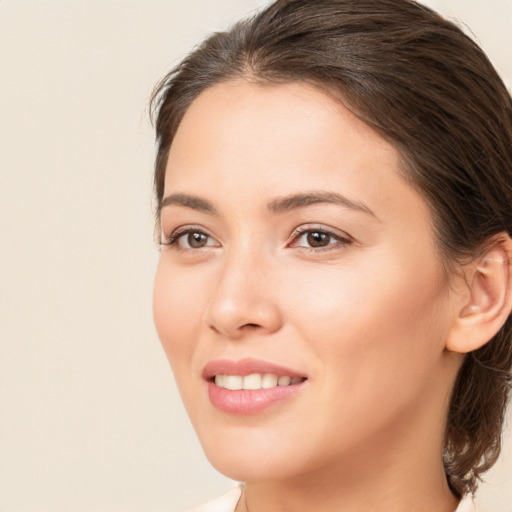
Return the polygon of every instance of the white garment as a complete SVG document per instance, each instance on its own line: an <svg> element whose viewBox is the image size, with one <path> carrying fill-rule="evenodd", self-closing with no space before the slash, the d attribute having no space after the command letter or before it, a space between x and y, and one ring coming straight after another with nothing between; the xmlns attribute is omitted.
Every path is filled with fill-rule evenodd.
<svg viewBox="0 0 512 512"><path fill-rule="evenodd" d="M192 509L188 512L234 512L241 495L241 487L236 487L224 495L197 508ZM455 512L477 512L472 498L469 494L460 502Z"/></svg>
<svg viewBox="0 0 512 512"><path fill-rule="evenodd" d="M238 486L222 496L199 507L191 510L188 512L234 512L241 495L241 488L242 487Z"/></svg>

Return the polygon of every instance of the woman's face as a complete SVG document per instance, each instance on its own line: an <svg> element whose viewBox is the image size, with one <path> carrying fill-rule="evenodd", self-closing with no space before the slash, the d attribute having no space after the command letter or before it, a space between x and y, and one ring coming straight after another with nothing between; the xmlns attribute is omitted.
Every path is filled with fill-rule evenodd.
<svg viewBox="0 0 512 512"><path fill-rule="evenodd" d="M190 106L178 130L169 154L161 219L163 245L157 270L154 294L154 314L157 331L171 363L183 400L208 458L222 472L235 479L284 478L339 464L376 459L381 450L399 456L412 446L437 444L434 431L441 436L453 369L444 346L454 309L434 241L431 216L422 197L398 174L399 156L394 148L342 106L314 88L302 84L260 85L236 81L206 89Z"/></svg>

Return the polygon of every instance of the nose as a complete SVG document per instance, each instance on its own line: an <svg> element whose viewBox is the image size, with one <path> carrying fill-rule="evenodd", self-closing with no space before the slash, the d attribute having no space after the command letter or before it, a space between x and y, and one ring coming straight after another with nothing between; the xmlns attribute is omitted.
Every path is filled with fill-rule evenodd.
<svg viewBox="0 0 512 512"><path fill-rule="evenodd" d="M206 313L207 326L217 334L234 339L238 339L249 333L270 334L279 330L282 324L282 317L277 298L276 281L272 278L271 265L253 252L247 250L244 254L233 254L223 262L216 285L215 291L208 305Z"/></svg>

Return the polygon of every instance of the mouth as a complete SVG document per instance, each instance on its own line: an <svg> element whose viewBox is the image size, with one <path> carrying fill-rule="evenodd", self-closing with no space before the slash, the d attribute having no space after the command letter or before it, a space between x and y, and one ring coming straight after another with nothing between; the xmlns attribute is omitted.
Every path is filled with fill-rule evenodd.
<svg viewBox="0 0 512 512"><path fill-rule="evenodd" d="M300 372L263 361L251 359L244 359L239 361L223 360L212 361L206 365L203 371L203 378L207 381L209 398L213 406L225 413L239 415L248 415L258 413L269 407L285 400L293 398L304 386L308 378Z"/></svg>
<svg viewBox="0 0 512 512"><path fill-rule="evenodd" d="M257 373L253 373L245 376L237 375L224 375L220 374L215 376L212 380L217 386L230 390L250 390L271 389L280 386L284 387L301 383L307 378L303 377L293 377L286 375L277 376L277 374L267 373L263 374Z"/></svg>

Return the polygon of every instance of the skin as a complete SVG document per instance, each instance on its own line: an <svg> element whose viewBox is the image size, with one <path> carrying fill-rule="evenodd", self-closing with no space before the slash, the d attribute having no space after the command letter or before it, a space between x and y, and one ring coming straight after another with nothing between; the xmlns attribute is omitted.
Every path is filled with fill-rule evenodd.
<svg viewBox="0 0 512 512"><path fill-rule="evenodd" d="M196 196L210 203L218 213L214 215L188 205L169 204L161 209L162 240L185 227L206 233L203 247L192 248L187 234L162 248L154 287L154 316L157 330L171 364L186 407L209 461L222 473L246 484L246 498L251 512L296 511L454 511L458 503L446 484L442 462L443 433L450 393L462 356L446 350L446 340L460 310L462 286L447 283L433 234L432 217L422 197L398 173L400 163L398 151L336 101L305 84L261 85L239 80L214 86L201 94L188 109L174 139L167 164L164 197L177 193ZM230 415L213 408L201 373L206 362L220 358L239 360L250 356L297 370L309 378L296 396L255 415ZM342 194L352 205L322 203L270 213L266 204L280 197L315 191ZM325 247L309 247L307 234L297 234L297 228L332 232Z"/></svg>

